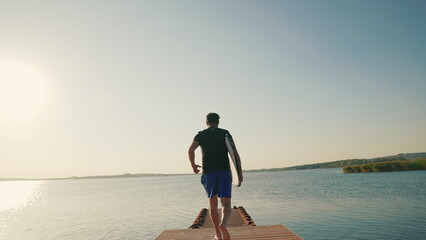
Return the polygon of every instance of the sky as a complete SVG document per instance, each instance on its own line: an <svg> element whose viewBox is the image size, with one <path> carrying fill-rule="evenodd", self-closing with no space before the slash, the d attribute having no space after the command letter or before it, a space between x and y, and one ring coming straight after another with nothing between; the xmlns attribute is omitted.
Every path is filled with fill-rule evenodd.
<svg viewBox="0 0 426 240"><path fill-rule="evenodd" d="M43 178L134 173L191 173L187 150L197 132L206 128L205 117L208 112L217 112L221 117L220 127L228 129L233 136L242 159L243 169L274 168L355 158L369 158L426 150L426 2L405 0L302 1L8 1L0 0L0 178ZM201 164L201 151L197 149L196 162Z"/></svg>

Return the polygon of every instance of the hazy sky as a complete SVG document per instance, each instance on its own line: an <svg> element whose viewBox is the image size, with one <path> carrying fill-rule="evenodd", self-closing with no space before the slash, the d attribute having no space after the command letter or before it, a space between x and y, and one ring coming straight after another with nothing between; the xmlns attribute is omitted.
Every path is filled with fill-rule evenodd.
<svg viewBox="0 0 426 240"><path fill-rule="evenodd" d="M186 152L196 133L205 128L205 115L213 110L221 116L221 126L233 134L245 169L270 168L354 158L365 158L390 155L405 152L421 152L426 150L426 1L370 1L75 1L0 1L0 72L3 95L0 111L0 177L57 177L133 173L188 173L192 172ZM28 74L16 78L9 66L21 66ZM196 161L201 162L199 149Z"/></svg>

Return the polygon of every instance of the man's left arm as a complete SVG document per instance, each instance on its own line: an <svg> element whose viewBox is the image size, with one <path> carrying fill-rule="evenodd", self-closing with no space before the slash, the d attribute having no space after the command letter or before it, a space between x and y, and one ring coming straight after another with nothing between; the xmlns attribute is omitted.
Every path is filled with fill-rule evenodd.
<svg viewBox="0 0 426 240"><path fill-rule="evenodd" d="M190 163L194 173L197 174L199 173L201 166L196 164L195 163L195 150L198 148L199 144L197 141L193 141L190 147L189 148L188 152L189 158Z"/></svg>

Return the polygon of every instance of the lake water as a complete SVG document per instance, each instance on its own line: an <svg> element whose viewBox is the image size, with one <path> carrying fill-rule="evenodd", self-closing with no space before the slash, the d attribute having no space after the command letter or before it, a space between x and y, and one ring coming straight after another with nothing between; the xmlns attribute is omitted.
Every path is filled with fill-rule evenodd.
<svg viewBox="0 0 426 240"><path fill-rule="evenodd" d="M94 179L35 181L18 181L0 182L0 239L14 240L101 239L153 239L166 229L177 229L189 227L201 209L207 206L207 201L200 183L200 175L183 175L182 176ZM246 173L243 187L234 189L233 205L244 206L257 225L284 224L305 239L426 239L426 171L343 174L340 168L320 170Z"/></svg>

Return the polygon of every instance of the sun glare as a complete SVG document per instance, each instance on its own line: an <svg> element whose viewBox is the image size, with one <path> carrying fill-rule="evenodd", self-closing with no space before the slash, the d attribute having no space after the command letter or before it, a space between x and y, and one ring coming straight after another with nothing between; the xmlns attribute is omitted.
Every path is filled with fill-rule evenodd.
<svg viewBox="0 0 426 240"><path fill-rule="evenodd" d="M6 210L19 208L27 206L29 204L34 204L35 198L39 197L42 193L41 184L43 183L40 181L3 181L5 182L0 181L0 192L2 193L2 197L0 199L0 212Z"/></svg>
<svg viewBox="0 0 426 240"><path fill-rule="evenodd" d="M12 62L0 62L0 119L11 120L15 120L24 119L32 116L38 112L41 109L45 102L47 97L46 86L39 74L30 67L20 63Z"/></svg>

